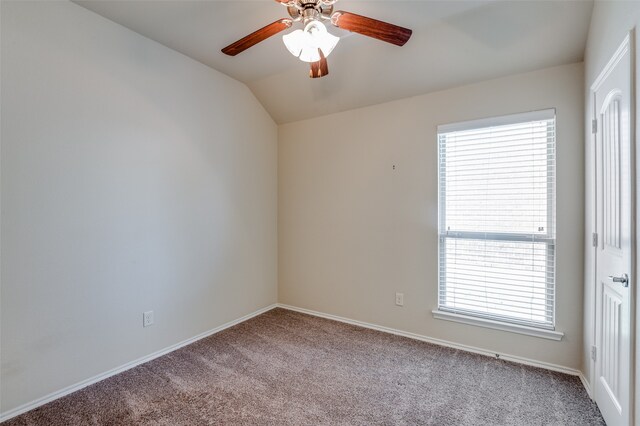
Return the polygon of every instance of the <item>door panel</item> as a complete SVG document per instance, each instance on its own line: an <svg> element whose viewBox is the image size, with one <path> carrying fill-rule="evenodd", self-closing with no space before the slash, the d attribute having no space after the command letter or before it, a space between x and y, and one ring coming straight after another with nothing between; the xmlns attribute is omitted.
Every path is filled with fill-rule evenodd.
<svg viewBox="0 0 640 426"><path fill-rule="evenodd" d="M602 299L602 317L603 337L601 353L602 353L602 368L600 380L617 411L621 414L622 410L620 399L620 382L619 378L620 372L621 342L621 320L623 297L608 283L602 283L603 292Z"/></svg>
<svg viewBox="0 0 640 426"><path fill-rule="evenodd" d="M603 105L604 111L601 116L602 132L604 171L604 183L603 187L604 193L604 240L607 248L620 249L620 227L621 223L620 212L620 203L621 201L620 192L620 102L619 96L613 97L607 104Z"/></svg>

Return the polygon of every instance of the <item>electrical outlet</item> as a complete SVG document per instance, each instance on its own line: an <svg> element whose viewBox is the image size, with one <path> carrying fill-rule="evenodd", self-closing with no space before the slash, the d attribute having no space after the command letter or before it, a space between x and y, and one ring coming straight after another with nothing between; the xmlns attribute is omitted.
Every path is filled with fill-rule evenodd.
<svg viewBox="0 0 640 426"><path fill-rule="evenodd" d="M395 304L398 306L403 306L404 302L404 294L402 293L396 293L395 298Z"/></svg>
<svg viewBox="0 0 640 426"><path fill-rule="evenodd" d="M148 311L143 313L143 327L147 327L152 325L154 322L154 312L152 311Z"/></svg>

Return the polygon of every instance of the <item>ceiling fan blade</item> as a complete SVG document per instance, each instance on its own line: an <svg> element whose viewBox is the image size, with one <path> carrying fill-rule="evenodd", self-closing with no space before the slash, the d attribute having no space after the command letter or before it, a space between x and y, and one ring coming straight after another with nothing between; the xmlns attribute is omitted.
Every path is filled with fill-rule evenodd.
<svg viewBox="0 0 640 426"><path fill-rule="evenodd" d="M320 61L310 63L310 75L309 73L310 78L319 78L328 75L329 71L328 68L328 64L326 59L320 48L318 50L320 57Z"/></svg>
<svg viewBox="0 0 640 426"><path fill-rule="evenodd" d="M398 46L402 46L408 41L412 34L412 30L374 19L344 11L338 11L332 14L331 19L332 23L339 28L354 32L390 43Z"/></svg>
<svg viewBox="0 0 640 426"><path fill-rule="evenodd" d="M293 21L288 18L283 18L268 25L252 33L224 48L221 51L227 55L234 56L240 53L258 43L292 26Z"/></svg>

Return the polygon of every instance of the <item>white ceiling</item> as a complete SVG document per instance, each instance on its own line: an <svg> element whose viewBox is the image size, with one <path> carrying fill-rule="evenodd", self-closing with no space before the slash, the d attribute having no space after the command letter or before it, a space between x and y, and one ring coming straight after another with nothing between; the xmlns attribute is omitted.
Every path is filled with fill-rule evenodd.
<svg viewBox="0 0 640 426"><path fill-rule="evenodd" d="M340 0L334 8L364 15L413 29L413 37L401 48L363 36L345 32L329 25L329 31L341 37L341 41L328 59L330 75L319 79L309 79L308 65L295 58L286 50L279 34L234 57L221 54L221 48L265 25L288 15L285 8L272 0L195 1L191 0L156 1L140 0L75 0L81 5L247 84L277 123L284 123L406 97L511 74L557 65L582 61L592 8L592 0L561 1L531 1L523 0L501 1L482 0L414 1L386 1Z"/></svg>

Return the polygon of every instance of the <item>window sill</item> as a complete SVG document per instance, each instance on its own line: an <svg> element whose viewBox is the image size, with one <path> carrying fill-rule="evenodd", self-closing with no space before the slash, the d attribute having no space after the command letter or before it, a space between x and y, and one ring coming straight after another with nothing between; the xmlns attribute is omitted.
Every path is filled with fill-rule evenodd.
<svg viewBox="0 0 640 426"><path fill-rule="evenodd" d="M521 334L552 340L559 341L563 338L564 333L551 330L542 329L521 325L502 322L483 318L475 317L437 310L433 310L432 313L434 318L482 327Z"/></svg>

